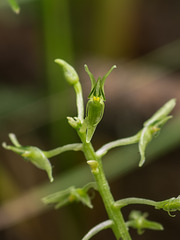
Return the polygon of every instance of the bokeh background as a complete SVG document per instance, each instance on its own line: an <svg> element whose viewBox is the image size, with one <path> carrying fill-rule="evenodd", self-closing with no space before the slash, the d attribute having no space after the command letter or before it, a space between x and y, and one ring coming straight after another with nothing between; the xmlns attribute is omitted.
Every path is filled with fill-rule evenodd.
<svg viewBox="0 0 180 240"><path fill-rule="evenodd" d="M179 196L180 160L180 64L180 2L176 0L154 0L150 1L140 0L28 0L18 0L21 9L20 14L16 15L5 0L1 0L0 5L0 127L1 131L0 140L9 143L8 133L12 132L16 134L20 142L24 145L35 145L44 150L49 150L67 143L80 142L75 133L67 123L66 116L76 116L74 90L66 83L58 66L54 63L54 59L59 58L65 59L77 69L83 86L85 103L90 89L90 81L84 70L84 64L87 64L96 77L104 75L111 66L116 63L117 67L107 80L105 87L107 100L104 117L93 138L93 142L95 149L112 140L133 135L142 127L143 122L147 119L162 105L171 98L177 98L177 104L173 113L174 117L164 128L159 136L148 147L148 161L142 168L138 168L139 155L137 145L113 150L109 152L104 161L105 170L115 199L133 196L160 200ZM13 153L6 151L1 147L0 152L0 240L29 240L70 239L79 240L92 227L96 224L107 219L100 197L97 192L93 199L94 209L90 210L80 204L73 204L58 210L43 205L41 198L49 194L73 185L80 187L93 179L81 153L65 153L52 159L55 182L50 184L44 172L27 163ZM131 206L123 210L124 215L127 220L129 212L133 209L149 212L149 219L161 222L165 228L164 232L146 231L143 236L138 236L135 230L130 230L133 240L172 239L179 239L179 234L180 213L173 218L163 211L158 211L146 206ZM92 239L114 239L113 233L109 230L105 230Z"/></svg>

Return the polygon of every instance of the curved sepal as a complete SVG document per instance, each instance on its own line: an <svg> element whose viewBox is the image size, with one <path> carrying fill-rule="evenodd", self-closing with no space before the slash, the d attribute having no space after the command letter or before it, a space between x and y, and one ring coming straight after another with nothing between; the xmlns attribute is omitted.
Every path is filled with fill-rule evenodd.
<svg viewBox="0 0 180 240"><path fill-rule="evenodd" d="M108 77L114 68L116 68L116 67L114 64L111 68L102 78L100 76L96 81L93 75L89 70L88 66L84 64L85 70L89 76L91 81L91 90L89 95L88 98L99 97L103 99L105 102L106 98L105 100L104 86L106 78Z"/></svg>
<svg viewBox="0 0 180 240"><path fill-rule="evenodd" d="M90 71L87 65L85 64L84 66L85 70L89 76L91 81L91 92L94 87L96 83L96 81L93 75Z"/></svg>

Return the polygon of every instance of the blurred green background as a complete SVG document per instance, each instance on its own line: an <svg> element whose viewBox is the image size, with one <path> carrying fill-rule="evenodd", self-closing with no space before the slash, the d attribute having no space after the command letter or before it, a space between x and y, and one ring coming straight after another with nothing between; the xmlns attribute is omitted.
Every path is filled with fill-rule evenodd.
<svg viewBox="0 0 180 240"><path fill-rule="evenodd" d="M104 75L111 66L116 64L118 68L112 72L105 85L106 97L106 107L104 117L93 138L93 143L96 149L109 141L133 135L141 128L144 121L148 118L162 105L171 98L177 98L177 105L173 113L174 117L164 128L160 135L148 148L148 161L140 170L137 166L139 158L137 146L125 147L111 151L104 159L104 165L115 199L133 196L161 200L179 195L180 158L180 109L179 105L180 95L180 2L176 0L157 1L129 0L18 0L21 9L20 14L16 15L5 0L1 0L0 5L0 123L1 129L0 140L9 143L8 133L14 132L22 145L36 145L45 151L69 143L80 142L75 133L67 123L66 116L76 116L75 97L73 90L65 81L58 66L54 63L54 59L59 58L64 59L74 66L78 72L83 86L85 103L90 89L90 81L84 71L84 64L87 64L96 77ZM66 153L52 159L53 170L55 182L50 184L45 173L25 162L18 156L1 148L0 157L0 240L27 240L70 239L79 240L92 227L96 224L107 219L101 200L98 194L93 198L94 209L90 210L80 204L73 204L56 211L50 207L45 207L40 199L48 194L65 188L72 185L79 187L93 179L81 153ZM161 222L166 230L162 232L146 231L143 236L138 236L135 231L131 231L133 240L172 239L178 239L179 231L180 213L174 218L169 217L167 213L144 206L132 206L124 209L123 213L126 219L131 209L139 209L150 213L149 219ZM111 230L106 230L92 239L114 239Z"/></svg>

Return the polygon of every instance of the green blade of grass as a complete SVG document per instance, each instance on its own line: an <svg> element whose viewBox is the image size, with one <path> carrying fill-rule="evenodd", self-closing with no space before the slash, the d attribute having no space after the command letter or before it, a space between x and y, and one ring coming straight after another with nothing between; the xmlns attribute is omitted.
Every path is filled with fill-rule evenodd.
<svg viewBox="0 0 180 240"><path fill-rule="evenodd" d="M15 0L8 0L9 3L13 11L17 14L21 13L20 12L20 8L18 4Z"/></svg>

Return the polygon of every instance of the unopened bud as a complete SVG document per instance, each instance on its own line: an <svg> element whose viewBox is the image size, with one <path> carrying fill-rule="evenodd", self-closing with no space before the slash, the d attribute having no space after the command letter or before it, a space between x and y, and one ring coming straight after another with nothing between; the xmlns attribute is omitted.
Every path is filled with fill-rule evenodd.
<svg viewBox="0 0 180 240"><path fill-rule="evenodd" d="M77 83L78 81L79 83L79 78L77 73L73 67L63 60L61 59L56 59L55 61L58 65L62 66L64 75L67 81L70 85L73 85Z"/></svg>

